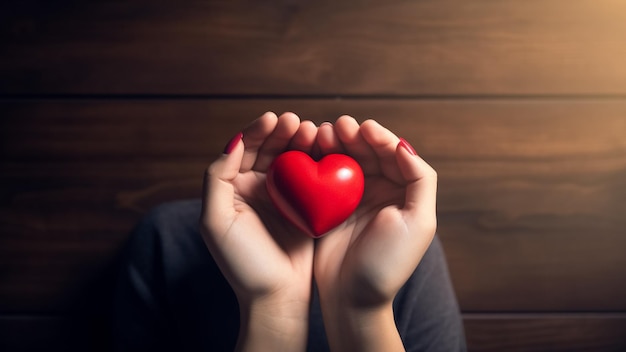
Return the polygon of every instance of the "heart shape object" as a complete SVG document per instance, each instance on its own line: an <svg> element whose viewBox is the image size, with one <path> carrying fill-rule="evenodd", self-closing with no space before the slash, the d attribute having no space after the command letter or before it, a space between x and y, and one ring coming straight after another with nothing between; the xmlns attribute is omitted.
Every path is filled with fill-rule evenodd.
<svg viewBox="0 0 626 352"><path fill-rule="evenodd" d="M269 194L274 204L285 217L310 236L316 238L320 237L343 222L354 212L361 200L364 189L364 178L362 170L358 163L352 158L343 154L330 154L325 156L319 161L315 161L306 153L299 151L288 151L278 156L271 165L267 173L266 186Z"/></svg>

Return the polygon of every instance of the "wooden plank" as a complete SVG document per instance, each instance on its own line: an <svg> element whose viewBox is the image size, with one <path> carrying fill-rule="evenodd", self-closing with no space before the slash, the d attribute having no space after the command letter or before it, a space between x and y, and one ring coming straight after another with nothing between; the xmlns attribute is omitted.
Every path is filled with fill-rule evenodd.
<svg viewBox="0 0 626 352"><path fill-rule="evenodd" d="M626 50L626 4L618 0L557 0L535 1L503 0L388 1L375 3L361 0L344 1L340 4L334 1L253 2L249 1L186 1L175 6L166 1L93 1L54 3L35 1L5 3L1 16L0 37L4 42L0 50L0 94L231 94L416 95L459 95L626 94L626 67L622 64Z"/></svg>
<svg viewBox="0 0 626 352"><path fill-rule="evenodd" d="M224 143L242 127L266 111L294 111L302 118L318 122L333 121L343 114L351 114L361 121L373 117L395 132L409 138L421 154L433 159L465 161L483 159L487 161L497 158L507 161L532 160L547 163L579 159L584 164L599 158L622 157L626 142L624 138L626 103L621 100L567 100L500 99L468 100L410 99L405 100L385 99L267 99L153 100L126 100L22 101L0 100L0 134L4 160L108 160L116 158L146 158L173 159L202 157L208 159L222 151Z"/></svg>
<svg viewBox="0 0 626 352"><path fill-rule="evenodd" d="M462 309L467 312L528 311L626 311L626 258L623 254L626 202L626 119L626 101L444 100L356 100L208 100L146 101L4 102L0 107L5 117L1 122L0 203L0 263L4 280L0 288L0 312L61 312L67 310L101 272L106 271L134 222L151 206L167 200L198 196L203 169L237 130L263 110L293 110L318 122L332 120L341 113L350 113L359 118L374 117L412 142L420 153L439 170L439 231L443 239Z"/></svg>
<svg viewBox="0 0 626 352"><path fill-rule="evenodd" d="M494 314L489 316L483 315L466 315L464 321L469 351L481 351L485 352L498 351L561 351L565 352L586 351L596 351L617 352L626 350L626 319L621 315L612 316L608 315L551 315L547 314L531 315L516 315Z"/></svg>
<svg viewBox="0 0 626 352"><path fill-rule="evenodd" d="M464 319L468 349L473 352L510 351L562 351L575 352L579 351L616 352L626 350L626 320L623 316L587 315L536 315L532 316L520 315L495 314L487 316L466 315ZM97 321L83 318L82 320L60 316L0 316L0 346L5 352L50 350L79 351L106 351L111 344L109 337L110 332L105 319Z"/></svg>

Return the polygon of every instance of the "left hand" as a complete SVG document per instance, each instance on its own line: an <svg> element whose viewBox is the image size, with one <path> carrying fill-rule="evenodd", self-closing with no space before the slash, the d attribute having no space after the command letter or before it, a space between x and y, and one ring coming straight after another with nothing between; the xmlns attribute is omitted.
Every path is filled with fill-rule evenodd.
<svg viewBox="0 0 626 352"><path fill-rule="evenodd" d="M397 136L373 120L369 120L360 125L352 117L342 116L334 125L326 124L320 126L318 133L318 144L323 154L338 152L346 153L356 159L363 168L365 176L365 192L360 205L351 217L316 243L314 262L314 275L318 286L329 342L333 345L333 340L344 340L351 334L342 323L354 324L355 320L365 316L360 313L376 311L384 312L385 319L389 321L392 300L416 268L434 236L436 228L436 172ZM355 348L344 344L338 349ZM333 337L334 334L345 335ZM353 317L346 316L354 313Z"/></svg>

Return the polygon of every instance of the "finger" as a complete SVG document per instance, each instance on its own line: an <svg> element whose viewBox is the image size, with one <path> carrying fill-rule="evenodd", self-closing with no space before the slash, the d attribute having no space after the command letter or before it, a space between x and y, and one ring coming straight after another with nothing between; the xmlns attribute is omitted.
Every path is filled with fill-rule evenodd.
<svg viewBox="0 0 626 352"><path fill-rule="evenodd" d="M201 218L203 233L205 237L218 236L225 233L236 216L236 211L234 207L234 203L235 191L232 183L238 175L240 170L244 152L244 142L240 139L234 146L230 154L224 154L207 168L204 176Z"/></svg>
<svg viewBox="0 0 626 352"><path fill-rule="evenodd" d="M361 166L365 174L367 175L380 174L380 169L377 157L374 151L368 143L364 139L359 131L360 127L357 121L353 118L343 114L335 123L335 129L337 136L349 155L353 157Z"/></svg>
<svg viewBox="0 0 626 352"><path fill-rule="evenodd" d="M257 155L256 160L252 168L253 170L262 172L266 171L270 164L278 155L286 150L297 131L300 125L300 119L296 114L288 112L278 117L277 124L272 132L263 143L259 149Z"/></svg>
<svg viewBox="0 0 626 352"><path fill-rule="evenodd" d="M289 149L294 150L298 150L306 153L311 154L314 145L317 137L317 126L311 121L307 120L301 122L299 127L296 133L290 142Z"/></svg>
<svg viewBox="0 0 626 352"><path fill-rule="evenodd" d="M400 140L397 136L374 120L367 120L361 124L360 132L364 139L370 146L372 148L378 159L378 164L382 173L388 178L393 181L400 184L404 184L404 178L400 172L396 158L396 148Z"/></svg>
<svg viewBox="0 0 626 352"><path fill-rule="evenodd" d="M243 129L245 149L242 163L240 171L245 172L251 170L256 161L259 150L268 137L274 130L278 122L278 117L272 112L266 112Z"/></svg>
<svg viewBox="0 0 626 352"><path fill-rule="evenodd" d="M403 139L398 143L396 155L399 168L406 183L406 188L405 203L402 210L408 222L413 224L421 229L420 233L426 232L430 236L434 235L436 228L436 204L437 182L437 174L435 170L416 154L413 148Z"/></svg>
<svg viewBox="0 0 626 352"><path fill-rule="evenodd" d="M343 153L344 149L336 133L333 125L329 122L325 122L320 125L318 130L317 141L317 145L319 146L319 150L322 156L334 153Z"/></svg>

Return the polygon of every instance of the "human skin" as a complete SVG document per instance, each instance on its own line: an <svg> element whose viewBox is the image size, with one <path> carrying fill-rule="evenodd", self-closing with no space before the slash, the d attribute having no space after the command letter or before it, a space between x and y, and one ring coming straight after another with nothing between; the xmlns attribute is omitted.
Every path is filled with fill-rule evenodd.
<svg viewBox="0 0 626 352"><path fill-rule="evenodd" d="M366 178L365 191L362 202L351 218L316 242L314 258L314 275L318 287L325 327L331 350L338 351L356 350L361 351L403 351L404 347L395 325L392 307L393 298L416 268L433 238L436 228L436 172L418 156L410 145L373 120L364 121L360 126L352 117L344 116L337 120L334 126L322 125L318 133L318 143L322 153L344 152L352 156L362 165Z"/></svg>
<svg viewBox="0 0 626 352"><path fill-rule="evenodd" d="M243 130L243 139L230 142L227 152L209 167L205 175L201 231L206 244L234 291L240 304L241 324L237 347L238 351L305 350L312 282L315 278L318 287L326 332L331 350L391 351L404 349L393 318L392 301L398 291L415 269L434 236L436 225L435 206L437 177L435 171L418 156L410 145L371 119L360 124L352 117L342 116L334 124L324 123L318 129L311 121L302 121L294 114L286 113L278 117L272 113L266 113ZM276 156L288 149L300 150L315 155L345 153L356 159L362 167L366 177L365 193L361 204L350 218L322 238L315 241L284 220L272 205L264 185L267 168Z"/></svg>
<svg viewBox="0 0 626 352"><path fill-rule="evenodd" d="M282 219L272 205L265 187L265 175L272 160L287 148L309 152L315 141L317 129L312 122L301 122L295 114L286 113L278 117L272 113L266 113L243 130L243 140L230 141L230 150L208 167L205 174L203 204L200 228L206 245L237 296L240 307L240 331L236 351L304 350L306 346L309 304L311 297L313 240Z"/></svg>

